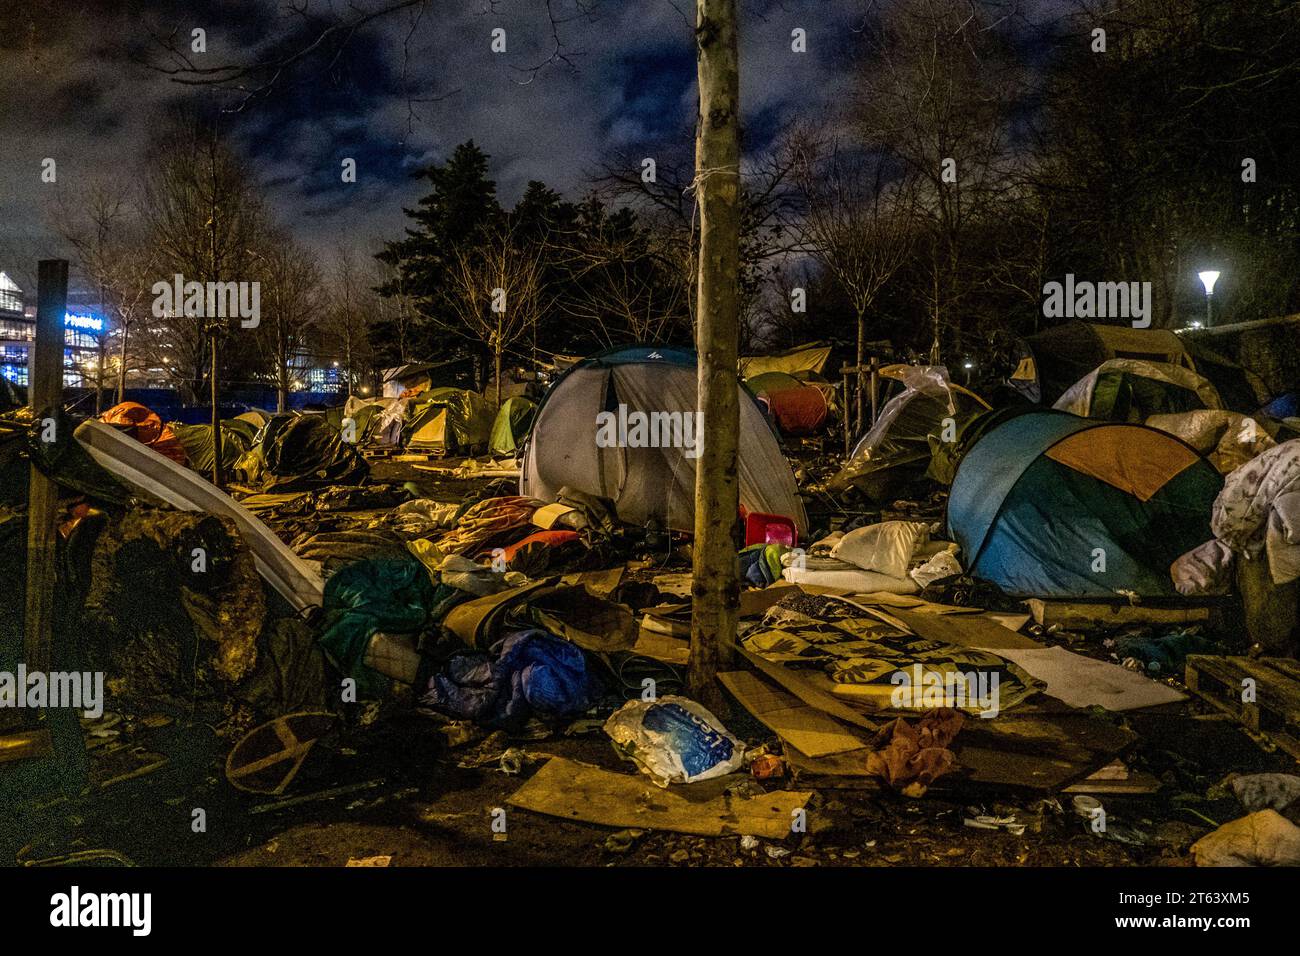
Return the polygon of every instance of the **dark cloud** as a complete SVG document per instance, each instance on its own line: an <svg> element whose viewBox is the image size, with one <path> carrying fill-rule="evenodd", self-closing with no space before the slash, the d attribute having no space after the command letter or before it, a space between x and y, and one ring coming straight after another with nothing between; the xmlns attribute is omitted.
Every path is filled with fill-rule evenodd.
<svg viewBox="0 0 1300 956"><path fill-rule="evenodd" d="M584 193L600 160L615 151L654 153L669 143L688 152L695 107L695 72L689 0L600 0L593 17L576 16L573 3L558 0L560 51L543 5L535 0L430 0L420 14L402 13L376 21L341 44L332 38L277 78L267 95L243 101L274 74L264 71L247 77L243 91L181 85L156 68L174 62L161 52L169 40L187 49L191 29L206 30L208 53L190 57L198 65L272 60L313 42L337 15L377 0L312 0L301 17L279 0L153 0L146 5L120 0L85 0L77 4L27 4L0 25L0 247L6 239L48 236L48 215L57 191L90 176L137 176L160 129L178 107L221 115L221 123L258 178L274 216L307 243L324 250L342 241L364 243L401 232L403 206L413 205L423 187L411 173L446 156L456 144L472 137L490 153L502 200L511 203L534 178L570 194ZM823 111L828 98L845 95L846 70L865 4L822 0L776 0L746 5L742 44L745 148L762 149L792 119ZM49 155L59 162L59 185L39 184L40 161ZM797 25L808 30L810 53L792 55L789 32ZM355 158L359 182L342 183L340 163ZM507 53L491 52L491 30L506 30Z"/></svg>

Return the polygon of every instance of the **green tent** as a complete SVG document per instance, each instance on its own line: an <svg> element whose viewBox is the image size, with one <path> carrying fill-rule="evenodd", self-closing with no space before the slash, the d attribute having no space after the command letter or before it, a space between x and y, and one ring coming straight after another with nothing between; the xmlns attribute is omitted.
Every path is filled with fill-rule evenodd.
<svg viewBox="0 0 1300 956"><path fill-rule="evenodd" d="M764 393L772 394L784 391L798 389L804 386L803 382L788 373L779 371L767 371L746 379L744 383L751 393L757 396Z"/></svg>
<svg viewBox="0 0 1300 956"><path fill-rule="evenodd" d="M530 428L537 405L529 399L521 396L507 398L501 406L492 429L489 445L490 451L496 455L515 454Z"/></svg>
<svg viewBox="0 0 1300 956"><path fill-rule="evenodd" d="M441 455L466 454L487 445L493 429L493 415L485 399L476 392L452 387L430 389L410 401L404 434L408 436L406 444L412 451L426 451Z"/></svg>

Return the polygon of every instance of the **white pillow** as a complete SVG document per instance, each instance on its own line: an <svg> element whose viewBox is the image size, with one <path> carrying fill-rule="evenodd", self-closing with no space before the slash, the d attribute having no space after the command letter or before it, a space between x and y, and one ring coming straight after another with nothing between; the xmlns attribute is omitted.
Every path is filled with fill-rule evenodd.
<svg viewBox="0 0 1300 956"><path fill-rule="evenodd" d="M874 571L897 579L906 578L913 551L928 539L928 525L918 522L888 521L849 531L832 549L832 556L866 570Z"/></svg>

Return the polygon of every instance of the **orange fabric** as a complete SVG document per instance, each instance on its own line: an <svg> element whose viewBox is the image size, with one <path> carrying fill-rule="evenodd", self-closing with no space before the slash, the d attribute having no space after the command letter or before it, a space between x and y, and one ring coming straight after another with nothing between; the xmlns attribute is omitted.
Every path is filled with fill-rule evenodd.
<svg viewBox="0 0 1300 956"><path fill-rule="evenodd" d="M127 430L135 439L179 464L187 464L187 457L181 444L168 425L163 423L159 416L147 407L135 402L123 402L100 414L101 421Z"/></svg>
<svg viewBox="0 0 1300 956"><path fill-rule="evenodd" d="M1148 429L1133 426L1112 425L1087 429L1067 437L1046 452L1049 458L1129 493L1145 503L1175 476L1196 462L1198 456L1194 451L1180 443L1165 440Z"/></svg>

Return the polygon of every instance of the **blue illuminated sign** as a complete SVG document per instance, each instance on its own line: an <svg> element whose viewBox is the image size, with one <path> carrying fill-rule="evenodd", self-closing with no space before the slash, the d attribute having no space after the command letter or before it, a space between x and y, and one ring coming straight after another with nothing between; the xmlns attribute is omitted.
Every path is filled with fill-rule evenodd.
<svg viewBox="0 0 1300 956"><path fill-rule="evenodd" d="M102 319L91 315L80 315L66 312L64 321L66 326L77 329L95 332L103 332L104 323Z"/></svg>

